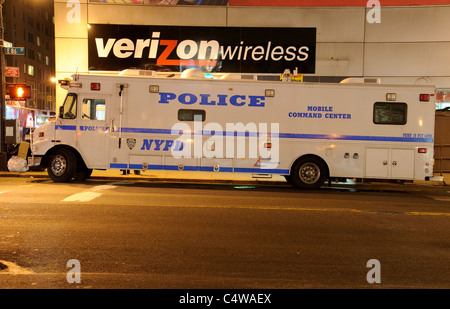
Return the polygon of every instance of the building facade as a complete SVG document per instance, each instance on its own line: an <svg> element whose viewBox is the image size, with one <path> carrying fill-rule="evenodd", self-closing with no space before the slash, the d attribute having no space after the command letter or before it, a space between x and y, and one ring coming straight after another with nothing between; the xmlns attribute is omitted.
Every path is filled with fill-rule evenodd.
<svg viewBox="0 0 450 309"><path fill-rule="evenodd" d="M11 100L7 100L7 105L6 118L20 119L19 109L31 111L43 111L49 115L49 111L55 111L55 88L54 25L54 17L53 0L42 0L38 1L20 0L6 0L3 6L4 32L4 39L10 46L17 47L25 47L25 55L5 55L6 75L6 84L24 84L31 87L31 97L25 101L15 102ZM26 125L21 118L21 124L24 128ZM34 118L40 114L37 112L33 113Z"/></svg>
<svg viewBox="0 0 450 309"><path fill-rule="evenodd" d="M201 46L193 43L229 42L228 47L219 46L216 50L222 57L229 47L240 55L250 58L295 59L288 53L283 55L280 51L288 52L290 47L289 36L275 48L273 44L275 36L268 39L258 32L253 33L263 41L248 43L253 37L241 35L249 29L315 29L315 35L313 45L296 45L290 51L299 51L296 55L299 60L288 67L291 71L301 64L300 48L307 47L309 54L302 58L314 59L313 68L304 73L304 81L325 82L337 82L348 77L380 78L382 83L412 84L417 83L433 83L438 89L438 107L449 106L450 88L450 34L447 30L450 25L450 1L446 0L368 0L333 0L315 1L309 0L267 1L243 0L211 1L92 0L55 0L56 47L56 74L58 78L67 77L76 72L87 72L101 69L101 63L117 63L117 68L136 67L136 63L129 60L147 56L148 63L147 67L156 66L161 63L161 55L166 51L165 60L174 60L178 54L177 64L193 59L190 54L194 49L200 56ZM219 36L230 29L234 31L237 39ZM176 42L171 53L167 52L169 41ZM303 35L293 33L292 41ZM268 70L266 75L283 73ZM208 48L214 49L213 45L204 45L204 51ZM262 66L251 65L246 67L261 69ZM182 33L176 38L174 33ZM58 97L58 105L63 98ZM268 63L267 68L275 67ZM141 33L135 38L134 33Z"/></svg>

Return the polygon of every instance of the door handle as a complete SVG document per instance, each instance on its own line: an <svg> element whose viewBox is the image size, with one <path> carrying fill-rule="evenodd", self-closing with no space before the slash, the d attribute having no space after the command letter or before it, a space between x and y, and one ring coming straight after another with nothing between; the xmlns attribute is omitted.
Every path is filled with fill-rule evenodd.
<svg viewBox="0 0 450 309"><path fill-rule="evenodd" d="M397 164L397 161L393 161L392 164L394 166L398 165Z"/></svg>
<svg viewBox="0 0 450 309"><path fill-rule="evenodd" d="M388 164L387 160L384 160L383 163L383 165L387 165Z"/></svg>

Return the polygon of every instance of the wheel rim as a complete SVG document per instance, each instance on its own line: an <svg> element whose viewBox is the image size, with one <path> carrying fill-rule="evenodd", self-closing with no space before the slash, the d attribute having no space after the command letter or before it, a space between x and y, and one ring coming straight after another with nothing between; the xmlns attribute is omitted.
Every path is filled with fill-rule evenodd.
<svg viewBox="0 0 450 309"><path fill-rule="evenodd" d="M320 168L316 164L309 162L302 165L299 171L299 176L302 182L309 184L313 184L317 182L320 178Z"/></svg>
<svg viewBox="0 0 450 309"><path fill-rule="evenodd" d="M58 155L54 157L51 163L51 169L52 173L56 176L60 176L63 175L67 168L67 162L64 156L60 155Z"/></svg>

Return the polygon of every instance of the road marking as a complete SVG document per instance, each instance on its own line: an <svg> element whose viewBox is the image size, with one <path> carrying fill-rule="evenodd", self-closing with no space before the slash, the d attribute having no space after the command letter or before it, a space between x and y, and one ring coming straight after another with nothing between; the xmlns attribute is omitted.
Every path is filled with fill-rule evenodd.
<svg viewBox="0 0 450 309"><path fill-rule="evenodd" d="M92 187L91 189L87 191L74 194L62 200L64 202L87 202L91 201L96 198L100 197L103 193L97 192L99 191L106 190L110 190L116 188L116 186L108 184L104 185L100 185Z"/></svg>
<svg viewBox="0 0 450 309"><path fill-rule="evenodd" d="M72 195L62 200L62 201L67 202L88 202L102 195L102 193L94 192L86 191L88 192L83 192L75 194Z"/></svg>
<svg viewBox="0 0 450 309"><path fill-rule="evenodd" d="M450 213L446 213L430 212L411 212L407 213L407 214L419 216L450 216Z"/></svg>
<svg viewBox="0 0 450 309"><path fill-rule="evenodd" d="M108 184L104 185L99 185L92 188L91 191L109 190L116 188L116 186Z"/></svg>
<svg viewBox="0 0 450 309"><path fill-rule="evenodd" d="M1 274L15 274L13 275L22 274L35 274L35 272L29 269L21 267L14 263L6 261L0 260L0 264L3 266L1 268L7 267L6 268L1 270L0 273Z"/></svg>
<svg viewBox="0 0 450 309"><path fill-rule="evenodd" d="M428 197L438 201L442 201L446 202L450 201L450 197L448 196L426 196Z"/></svg>
<svg viewBox="0 0 450 309"><path fill-rule="evenodd" d="M126 204L126 206L133 207L148 207L187 208L206 208L229 209L237 209L260 210L294 211L317 212L333 212L352 213L359 214L382 215L390 215L388 216L397 215L422 216L450 216L450 213L440 212L408 212L386 211L364 210L360 209L346 208L303 208L293 207L271 206L240 206L232 205L228 206L224 205L171 205L167 204L163 205L155 205L133 204Z"/></svg>

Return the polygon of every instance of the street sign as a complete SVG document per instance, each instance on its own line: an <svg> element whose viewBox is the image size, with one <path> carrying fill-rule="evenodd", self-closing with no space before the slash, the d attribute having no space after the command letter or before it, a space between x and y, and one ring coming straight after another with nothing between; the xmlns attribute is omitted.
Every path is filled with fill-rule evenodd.
<svg viewBox="0 0 450 309"><path fill-rule="evenodd" d="M5 54L8 55L25 55L25 47L5 47Z"/></svg>
<svg viewBox="0 0 450 309"><path fill-rule="evenodd" d="M20 72L19 67L5 67L5 77L19 77Z"/></svg>

